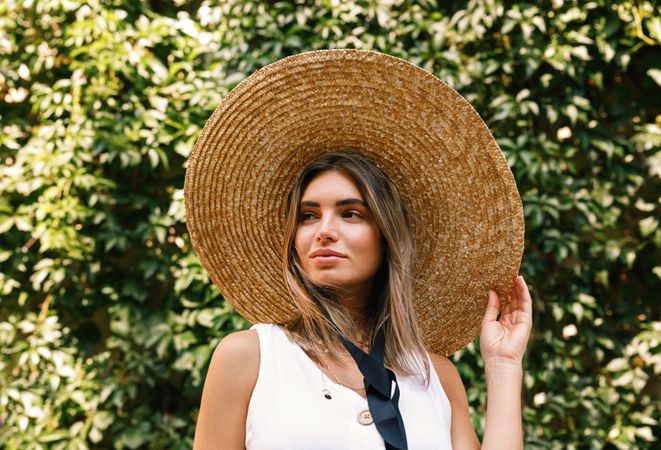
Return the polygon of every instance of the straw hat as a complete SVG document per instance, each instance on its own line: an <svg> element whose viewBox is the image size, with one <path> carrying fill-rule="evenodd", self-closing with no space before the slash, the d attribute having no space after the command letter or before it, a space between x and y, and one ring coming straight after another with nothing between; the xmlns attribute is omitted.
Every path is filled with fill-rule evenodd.
<svg viewBox="0 0 661 450"><path fill-rule="evenodd" d="M214 283L238 312L251 322L282 323L293 316L296 308L286 289L281 268L280 249L283 238L287 194L305 165L324 152L353 149L375 163L395 184L409 207L418 254L414 274L415 310L429 349L447 355L465 346L478 335L490 288L503 298L512 290L523 252L524 224L522 206L512 174L493 136L474 109L460 94L426 71L406 61L377 52L357 50L319 50L287 57L260 69L234 88L212 114L198 139L188 165L185 182L186 219L194 249Z"/></svg>

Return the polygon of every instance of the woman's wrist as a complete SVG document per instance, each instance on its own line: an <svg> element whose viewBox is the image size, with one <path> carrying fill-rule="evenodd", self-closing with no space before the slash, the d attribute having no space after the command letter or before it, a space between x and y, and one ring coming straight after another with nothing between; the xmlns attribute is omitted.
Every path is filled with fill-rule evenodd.
<svg viewBox="0 0 661 450"><path fill-rule="evenodd" d="M487 386L487 400L486 425L482 449L522 449L521 394L521 388L523 380L523 369L521 361L506 359L495 358L484 361Z"/></svg>
<svg viewBox="0 0 661 450"><path fill-rule="evenodd" d="M494 359L484 361L485 373L488 381L500 380L505 381L515 381L519 383L522 382L523 374L523 367L521 361L508 360Z"/></svg>
<svg viewBox="0 0 661 450"><path fill-rule="evenodd" d="M522 370L522 360L518 359L502 358L492 357L494 358L488 358L483 360L485 370L502 371L517 370Z"/></svg>

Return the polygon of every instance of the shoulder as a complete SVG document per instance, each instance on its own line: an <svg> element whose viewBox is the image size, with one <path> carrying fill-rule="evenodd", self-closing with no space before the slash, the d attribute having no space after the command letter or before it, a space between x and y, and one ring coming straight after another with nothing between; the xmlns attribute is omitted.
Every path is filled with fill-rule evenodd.
<svg viewBox="0 0 661 450"><path fill-rule="evenodd" d="M456 449L480 449L480 443L475 432L470 419L469 408L466 391L458 371L453 363L447 357L430 353L429 354L440 381L450 403L451 411L451 423L452 447Z"/></svg>
<svg viewBox="0 0 661 450"><path fill-rule="evenodd" d="M244 448L245 436L245 425L248 407L259 371L259 340L256 330L246 330L233 333L223 338L214 351L205 380L195 434L194 449L217 448L217 442L223 442L226 448Z"/></svg>
<svg viewBox="0 0 661 450"><path fill-rule="evenodd" d="M450 359L445 356L429 352L430 357L440 379L441 375L445 375L445 378L454 378L459 376L458 372L456 368Z"/></svg>
<svg viewBox="0 0 661 450"><path fill-rule="evenodd" d="M244 330L229 334L222 339L214 351L207 376L207 381L211 383L217 382L222 384L227 388L238 391L243 396L250 395L255 384L259 370L259 360L260 352L258 336L256 330Z"/></svg>
<svg viewBox="0 0 661 450"><path fill-rule="evenodd" d="M241 331L233 332L224 337L217 346L214 355L219 354L225 355L230 357L242 355L246 357L246 352L259 354L259 338L256 330L243 330Z"/></svg>
<svg viewBox="0 0 661 450"><path fill-rule="evenodd" d="M257 331L253 330L244 330L229 334L222 339L217 346L212 357L211 365L222 365L241 362L239 366L244 369L249 369L253 364L257 364L258 370L260 346ZM233 370L238 368L234 365Z"/></svg>
<svg viewBox="0 0 661 450"><path fill-rule="evenodd" d="M445 392L451 404L456 405L458 402L463 404L466 398L466 392L462 381L458 371L450 359L444 356L429 352L429 355L432 361L435 370Z"/></svg>

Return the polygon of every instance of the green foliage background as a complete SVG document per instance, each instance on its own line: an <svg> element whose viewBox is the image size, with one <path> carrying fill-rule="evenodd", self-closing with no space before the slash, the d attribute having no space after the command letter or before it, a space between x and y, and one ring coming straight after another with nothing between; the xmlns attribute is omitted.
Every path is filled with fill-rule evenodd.
<svg viewBox="0 0 661 450"><path fill-rule="evenodd" d="M0 11L0 447L10 449L51 448L190 448L204 375L213 348L225 334L248 325L224 303L193 254L185 227L182 191L186 160L206 118L229 90L256 69L287 55L311 49L347 47L379 50L412 61L437 75L464 95L482 115L508 157L524 201L527 232L522 273L529 283L535 300L535 326L526 360L524 427L527 449L648 449L658 437L661 359L658 299L661 286L659 210L660 145L661 15L655 1L481 1L323 0L274 2L224 1L155 1L3 0ZM477 344L454 355L467 388L476 428L484 429L485 386Z"/></svg>

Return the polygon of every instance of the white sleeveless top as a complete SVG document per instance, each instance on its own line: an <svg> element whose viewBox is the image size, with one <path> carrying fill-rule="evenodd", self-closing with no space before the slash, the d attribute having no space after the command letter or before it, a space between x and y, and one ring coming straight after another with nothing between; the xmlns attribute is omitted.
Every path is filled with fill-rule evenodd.
<svg viewBox="0 0 661 450"><path fill-rule="evenodd" d="M258 324L250 328L258 331L260 350L260 364L257 381L250 400L247 414L245 446L247 450L323 450L354 449L358 450L385 449L384 442L374 424L362 425L358 415L368 409L368 401L352 390L337 384L327 377L298 345L290 341L280 326L269 324ZM432 366L429 387L418 377L397 377L400 390L399 406L404 422L409 450L451 450L451 413L449 401ZM324 384L333 398L327 400L322 392Z"/></svg>

